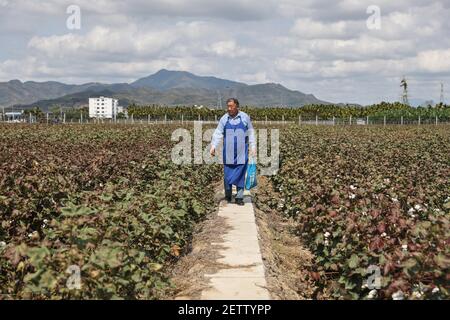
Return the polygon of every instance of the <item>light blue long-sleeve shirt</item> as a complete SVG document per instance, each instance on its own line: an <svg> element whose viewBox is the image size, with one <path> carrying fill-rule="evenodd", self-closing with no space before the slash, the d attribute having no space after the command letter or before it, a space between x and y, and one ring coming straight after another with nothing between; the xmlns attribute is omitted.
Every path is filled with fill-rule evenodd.
<svg viewBox="0 0 450 320"><path fill-rule="evenodd" d="M223 137L224 129L227 122L229 120L231 125L235 125L242 121L246 125L248 129L247 133L249 138L249 144L252 149L256 148L256 141L254 129L249 115L242 111L239 111L237 115L233 118L227 113L223 116L221 118L212 138L211 144L216 150L220 142Z"/></svg>

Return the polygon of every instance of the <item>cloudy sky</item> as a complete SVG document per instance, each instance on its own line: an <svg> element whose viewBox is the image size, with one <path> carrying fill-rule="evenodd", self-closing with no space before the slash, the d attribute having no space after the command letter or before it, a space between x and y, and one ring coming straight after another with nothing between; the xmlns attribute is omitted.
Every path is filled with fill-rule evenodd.
<svg viewBox="0 0 450 320"><path fill-rule="evenodd" d="M367 104L382 101L398 101L401 91L399 84L403 74L409 80L411 98L439 100L441 81L450 93L450 0L433 1L427 0L277 0L229 0L225 1L205 0L18 0L0 0L0 82L13 79L41 81L54 80L68 83L101 82L128 82L153 73L162 68L189 71L199 75L210 75L251 84L267 82L280 83L291 89L313 94L321 99L334 102L352 102ZM75 20L67 10L73 4L81 9L81 29L73 29ZM377 20L377 7L381 18Z"/></svg>

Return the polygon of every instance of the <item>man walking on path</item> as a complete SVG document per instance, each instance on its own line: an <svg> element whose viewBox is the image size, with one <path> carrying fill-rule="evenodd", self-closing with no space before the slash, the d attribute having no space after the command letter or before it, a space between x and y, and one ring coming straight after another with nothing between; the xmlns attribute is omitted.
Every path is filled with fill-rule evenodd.
<svg viewBox="0 0 450 320"><path fill-rule="evenodd" d="M224 184L226 201L231 202L232 190L234 184L237 188L236 203L239 205L244 205L243 199L246 171L248 162L249 148L250 144L250 155L256 158L256 141L253 126L249 115L239 110L239 104L238 100L234 98L227 99L227 109L228 113L221 118L212 138L210 154L215 157L215 152L222 138L223 138L223 152L224 174Z"/></svg>

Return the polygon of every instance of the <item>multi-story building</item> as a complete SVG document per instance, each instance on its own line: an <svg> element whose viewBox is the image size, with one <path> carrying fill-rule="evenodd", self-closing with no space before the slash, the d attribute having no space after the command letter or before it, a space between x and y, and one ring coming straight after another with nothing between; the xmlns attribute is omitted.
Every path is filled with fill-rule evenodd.
<svg viewBox="0 0 450 320"><path fill-rule="evenodd" d="M89 98L89 117L92 118L115 119L119 112L123 112L123 108L118 106L118 99L109 98L101 96L97 98Z"/></svg>

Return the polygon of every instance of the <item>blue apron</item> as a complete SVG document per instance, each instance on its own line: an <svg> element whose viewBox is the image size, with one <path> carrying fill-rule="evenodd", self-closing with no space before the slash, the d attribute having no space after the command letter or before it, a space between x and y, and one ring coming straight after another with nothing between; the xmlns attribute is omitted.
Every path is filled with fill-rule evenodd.
<svg viewBox="0 0 450 320"><path fill-rule="evenodd" d="M234 119L239 119L239 123L234 125L230 123L228 119L224 128L223 162L224 164L224 178L225 184L234 185L239 188L244 188L245 182L245 177L248 161L248 143L247 126L242 121L240 116ZM231 129L235 134L228 137L227 136L230 132ZM230 140L234 138L234 143ZM229 156L227 159L227 152Z"/></svg>

